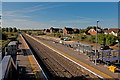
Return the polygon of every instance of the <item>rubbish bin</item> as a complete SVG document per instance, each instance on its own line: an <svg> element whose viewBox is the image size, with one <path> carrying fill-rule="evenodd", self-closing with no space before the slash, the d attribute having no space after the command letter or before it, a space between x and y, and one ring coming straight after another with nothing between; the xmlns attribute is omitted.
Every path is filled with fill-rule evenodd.
<svg viewBox="0 0 120 80"><path fill-rule="evenodd" d="M85 55L89 54L88 53L88 51L85 51Z"/></svg>

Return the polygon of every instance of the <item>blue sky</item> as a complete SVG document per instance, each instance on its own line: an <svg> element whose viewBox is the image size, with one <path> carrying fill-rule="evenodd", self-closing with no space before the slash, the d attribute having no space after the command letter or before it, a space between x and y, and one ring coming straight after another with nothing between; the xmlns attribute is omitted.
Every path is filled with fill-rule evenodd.
<svg viewBox="0 0 120 80"><path fill-rule="evenodd" d="M120 0L1 0L4 2L118 2Z"/></svg>
<svg viewBox="0 0 120 80"><path fill-rule="evenodd" d="M113 27L117 27L118 23L118 3L116 2L4 2L2 7L3 15L3 27L7 27L9 26L13 27L16 26L17 28L24 29L40 29L49 28L52 26L56 27L60 27L62 28L66 26L72 27L75 28L85 28L88 26L92 26L96 25L96 20L100 20L100 21L99 25L104 28L106 27L110 28Z"/></svg>

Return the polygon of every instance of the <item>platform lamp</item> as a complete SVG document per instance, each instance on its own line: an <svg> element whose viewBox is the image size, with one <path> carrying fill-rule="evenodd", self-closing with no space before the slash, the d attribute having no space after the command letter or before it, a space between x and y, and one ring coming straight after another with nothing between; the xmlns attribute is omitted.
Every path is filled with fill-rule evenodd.
<svg viewBox="0 0 120 80"><path fill-rule="evenodd" d="M95 56L95 66L97 63L97 29L99 20L97 20L96 31L96 45Z"/></svg>

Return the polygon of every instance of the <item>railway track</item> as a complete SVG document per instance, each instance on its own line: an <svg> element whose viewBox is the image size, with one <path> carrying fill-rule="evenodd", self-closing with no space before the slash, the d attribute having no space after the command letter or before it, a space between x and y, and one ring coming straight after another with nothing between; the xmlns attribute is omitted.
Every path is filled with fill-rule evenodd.
<svg viewBox="0 0 120 80"><path fill-rule="evenodd" d="M53 51L41 44L29 37L24 34L25 39L27 40L33 49L36 53L37 55L42 61L45 65L48 70L52 76L53 76L51 80L87 80L91 79L92 80L97 80L95 79L99 80L100 79L96 76L90 73L78 66L72 62L65 58Z"/></svg>

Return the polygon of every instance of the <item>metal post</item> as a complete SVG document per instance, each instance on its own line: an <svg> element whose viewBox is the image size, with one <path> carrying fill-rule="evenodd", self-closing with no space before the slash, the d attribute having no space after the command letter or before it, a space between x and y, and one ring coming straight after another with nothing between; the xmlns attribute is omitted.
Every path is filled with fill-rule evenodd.
<svg viewBox="0 0 120 80"><path fill-rule="evenodd" d="M96 45L95 56L95 66L97 63L97 31L98 23L99 21L97 19L96 31Z"/></svg>
<svg viewBox="0 0 120 80"><path fill-rule="evenodd" d="M120 56L119 45L119 39L118 41L118 62L119 64Z"/></svg>

